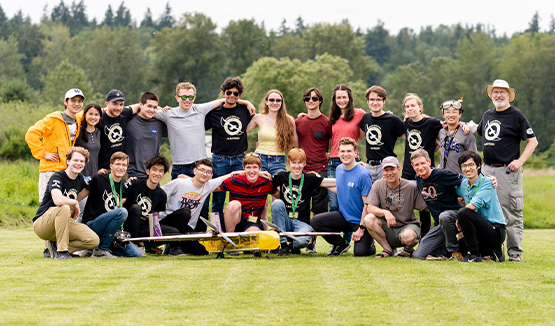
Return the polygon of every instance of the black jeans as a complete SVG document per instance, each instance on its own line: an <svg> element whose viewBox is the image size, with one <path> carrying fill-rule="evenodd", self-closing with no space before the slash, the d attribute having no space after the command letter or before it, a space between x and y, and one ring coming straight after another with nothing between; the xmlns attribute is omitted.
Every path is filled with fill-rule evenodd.
<svg viewBox="0 0 555 326"><path fill-rule="evenodd" d="M315 232L355 232L359 227L359 223L349 223L338 210L333 212L323 213L319 214L312 219L311 225ZM363 236L359 241L355 241L354 252L354 256L367 256L374 255L376 251L373 238L366 229ZM326 236L323 236L326 241L331 244L337 246L346 244L346 241L339 235L330 235Z"/></svg>
<svg viewBox="0 0 555 326"><path fill-rule="evenodd" d="M492 224L479 214L473 210L463 207L458 211L457 216L458 221L464 236L463 238L466 249L465 251L461 250L463 254L467 252L472 254L485 256L490 255L493 249L498 249L504 243L506 231L504 224Z"/></svg>

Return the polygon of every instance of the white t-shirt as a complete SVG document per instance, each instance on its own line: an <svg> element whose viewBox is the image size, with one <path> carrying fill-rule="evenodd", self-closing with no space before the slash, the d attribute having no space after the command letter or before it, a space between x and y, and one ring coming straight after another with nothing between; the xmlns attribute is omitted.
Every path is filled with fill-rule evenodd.
<svg viewBox="0 0 555 326"><path fill-rule="evenodd" d="M192 178L183 179L178 178L161 187L169 197L165 212L160 212L160 219L164 218L168 215L181 208L186 207L191 210L191 218L188 224L191 228L195 228L203 205L205 201L212 192L220 186L223 178L219 177L218 178L209 180L200 189L193 185Z"/></svg>

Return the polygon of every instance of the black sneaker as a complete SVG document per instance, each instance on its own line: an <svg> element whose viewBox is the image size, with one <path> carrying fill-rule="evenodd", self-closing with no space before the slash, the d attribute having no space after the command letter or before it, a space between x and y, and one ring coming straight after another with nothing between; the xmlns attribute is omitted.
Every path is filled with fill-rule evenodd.
<svg viewBox="0 0 555 326"><path fill-rule="evenodd" d="M288 256L291 250L291 247L286 243L283 244L282 243L278 255L281 257Z"/></svg>
<svg viewBox="0 0 555 326"><path fill-rule="evenodd" d="M50 250L49 252L48 248L45 248L43 252L43 258L48 258L48 259L52 258L50 254Z"/></svg>
<svg viewBox="0 0 555 326"><path fill-rule="evenodd" d="M478 255L471 254L467 254L463 259L463 262L482 262L482 257Z"/></svg>
<svg viewBox="0 0 555 326"><path fill-rule="evenodd" d="M56 258L57 248L57 243L54 241L47 241L47 248L50 254L50 258Z"/></svg>
<svg viewBox="0 0 555 326"><path fill-rule="evenodd" d="M335 251L337 246L336 245L332 245L331 249L330 250L327 254L328 256L332 256L333 255Z"/></svg>
<svg viewBox="0 0 555 326"><path fill-rule="evenodd" d="M346 253L347 253L351 246L349 243L345 243L344 245L338 245L335 250L332 254L333 256L337 256L342 255Z"/></svg>
<svg viewBox="0 0 555 326"><path fill-rule="evenodd" d="M73 258L68 251L64 251L62 252L57 252L55 258L56 259L73 259Z"/></svg>
<svg viewBox="0 0 555 326"><path fill-rule="evenodd" d="M503 247L503 245L499 246L499 247L492 250L492 260L496 261L497 262L503 262L505 261L505 257Z"/></svg>
<svg viewBox="0 0 555 326"><path fill-rule="evenodd" d="M171 247L168 253L168 256L174 257L181 256L186 256L186 255L182 250L180 246L175 246Z"/></svg>
<svg viewBox="0 0 555 326"><path fill-rule="evenodd" d="M318 252L316 250L314 244L308 244L308 246L306 248L306 253L315 254Z"/></svg>

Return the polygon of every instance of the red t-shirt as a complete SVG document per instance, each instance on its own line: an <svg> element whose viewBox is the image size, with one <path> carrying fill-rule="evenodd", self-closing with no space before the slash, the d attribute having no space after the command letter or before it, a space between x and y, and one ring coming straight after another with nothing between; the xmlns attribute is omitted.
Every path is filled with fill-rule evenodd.
<svg viewBox="0 0 555 326"><path fill-rule="evenodd" d="M271 180L260 177L253 183L250 183L247 179L246 175L236 175L225 180L220 186L221 191L230 191L230 200L236 200L240 202L242 207L242 217L248 219L248 217L252 215L258 217L260 217L264 209L268 194L274 194L276 190L273 185Z"/></svg>
<svg viewBox="0 0 555 326"><path fill-rule="evenodd" d="M349 137L353 139L358 142L360 131L360 123L365 112L364 110L360 109L355 109L354 113L354 117L349 121L342 120L344 119L340 117L332 126L332 149L329 157L338 158L338 143L341 138L345 137ZM356 156L358 158L358 151Z"/></svg>
<svg viewBox="0 0 555 326"><path fill-rule="evenodd" d="M326 154L328 150L330 140L332 136L332 127L329 123L329 118L322 114L315 119L311 119L307 116L303 116L295 120L297 135L298 135L299 147L305 151L307 159L307 163L303 171L307 172L312 171L318 171L327 170L328 166L328 160Z"/></svg>

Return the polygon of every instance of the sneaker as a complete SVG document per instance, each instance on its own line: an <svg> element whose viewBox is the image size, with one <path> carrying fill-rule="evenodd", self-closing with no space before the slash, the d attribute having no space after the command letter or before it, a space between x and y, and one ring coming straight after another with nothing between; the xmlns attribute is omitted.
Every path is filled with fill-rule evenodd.
<svg viewBox="0 0 555 326"><path fill-rule="evenodd" d="M286 243L283 244L282 243L278 255L281 257L288 256L291 250L291 247Z"/></svg>
<svg viewBox="0 0 555 326"><path fill-rule="evenodd" d="M93 250L92 257L97 258L108 258L115 259L119 257L113 255L109 250L104 250L97 247Z"/></svg>
<svg viewBox="0 0 555 326"><path fill-rule="evenodd" d="M63 251L61 252L57 252L55 258L56 259L73 259L73 258L68 251Z"/></svg>
<svg viewBox="0 0 555 326"><path fill-rule="evenodd" d="M51 258L50 251L49 252L48 248L45 248L43 252L43 258L47 258L49 259Z"/></svg>
<svg viewBox="0 0 555 326"><path fill-rule="evenodd" d="M50 258L54 258L56 257L57 249L57 243L54 241L47 241L47 248L49 252L50 256Z"/></svg>
<svg viewBox="0 0 555 326"><path fill-rule="evenodd" d="M182 256L186 256L186 255L182 250L180 246L174 246L176 247L171 247L171 249L169 251L168 255L172 257Z"/></svg>
<svg viewBox="0 0 555 326"><path fill-rule="evenodd" d="M492 260L496 261L497 262L503 262L505 261L505 257L503 247L503 245L502 245L497 248L493 249L491 253L492 253Z"/></svg>
<svg viewBox="0 0 555 326"><path fill-rule="evenodd" d="M511 254L509 257L509 261L520 262L522 261L522 254Z"/></svg>
<svg viewBox="0 0 555 326"><path fill-rule="evenodd" d="M335 253L336 247L337 246L333 245L332 246L330 250L327 254L329 256L333 255L334 251Z"/></svg>
<svg viewBox="0 0 555 326"><path fill-rule="evenodd" d="M313 254L317 254L317 252L315 248L314 244L309 244L306 248L306 253Z"/></svg>
<svg viewBox="0 0 555 326"><path fill-rule="evenodd" d="M456 260L454 259L458 260L463 258L462 254L458 251L457 251L450 253L450 259Z"/></svg>
<svg viewBox="0 0 555 326"><path fill-rule="evenodd" d="M336 248L332 255L335 256L343 255L343 254L347 253L351 246L349 243L346 243L343 245L336 246Z"/></svg>
<svg viewBox="0 0 555 326"><path fill-rule="evenodd" d="M467 254L463 259L463 262L482 262L482 257L478 255L471 254Z"/></svg>

